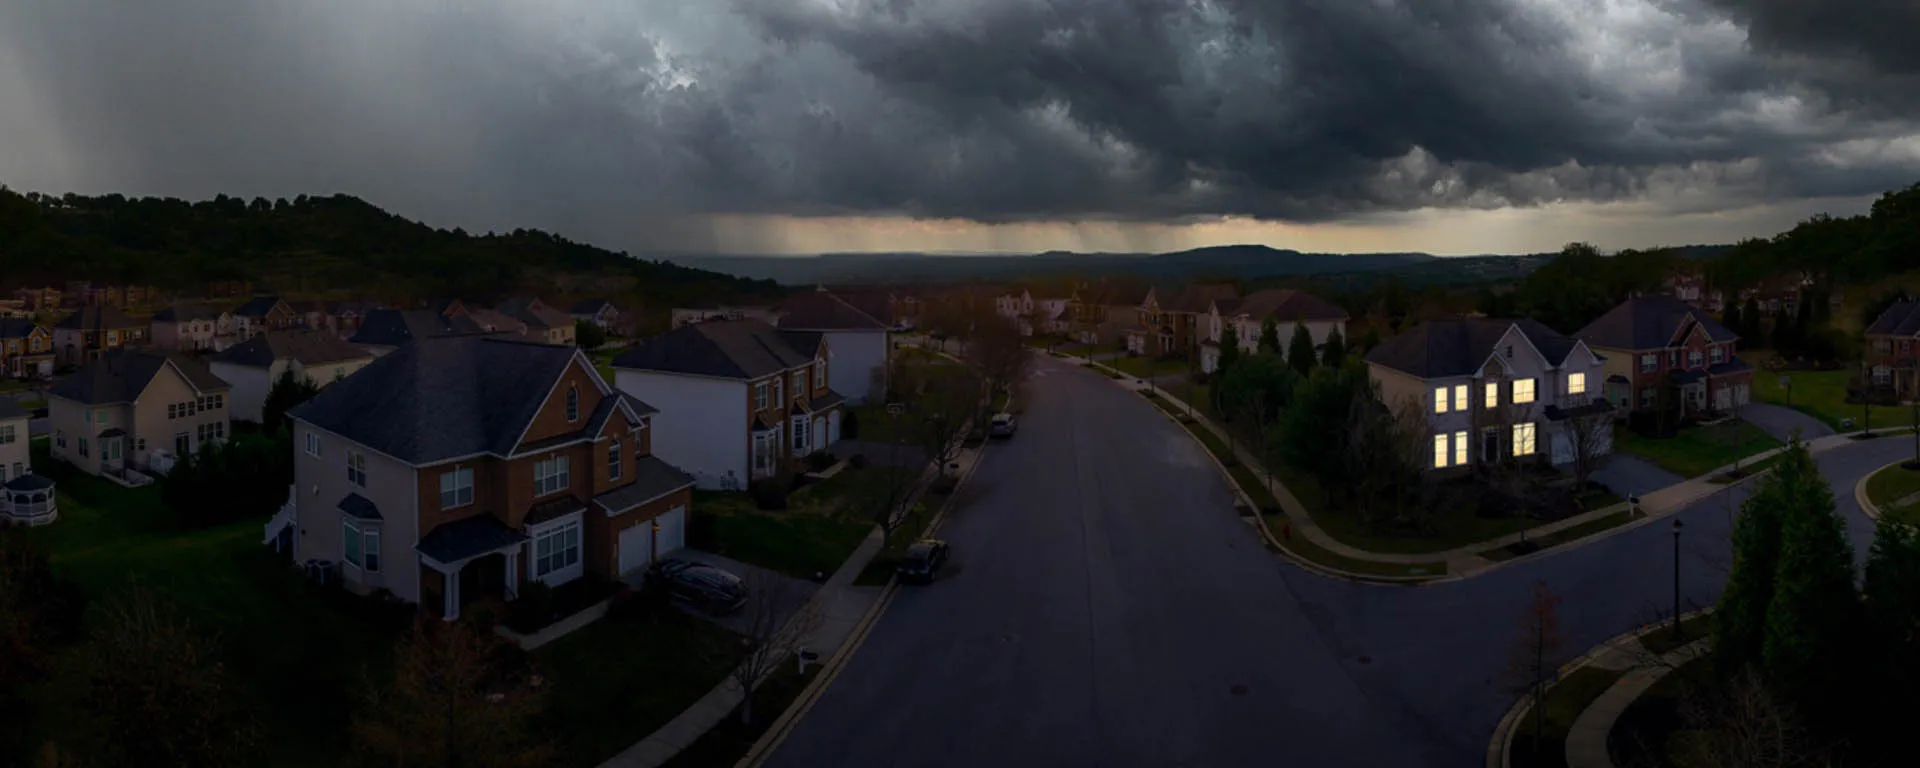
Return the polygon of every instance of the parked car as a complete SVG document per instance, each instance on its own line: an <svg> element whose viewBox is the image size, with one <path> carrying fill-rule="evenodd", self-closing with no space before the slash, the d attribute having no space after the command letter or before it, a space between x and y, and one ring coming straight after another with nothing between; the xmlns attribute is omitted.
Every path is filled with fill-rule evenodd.
<svg viewBox="0 0 1920 768"><path fill-rule="evenodd" d="M684 560L666 560L654 565L652 576L661 579L673 598L690 604L704 611L715 613L732 613L744 606L749 597L749 588L739 576L721 568Z"/></svg>
<svg viewBox="0 0 1920 768"><path fill-rule="evenodd" d="M1013 436L1017 427L1017 423L1013 415L1008 413L999 413L992 416L990 428L990 436L998 438L1009 438Z"/></svg>
<svg viewBox="0 0 1920 768"><path fill-rule="evenodd" d="M911 583L931 583L936 577L939 570L948 559L949 546L945 541L934 539L922 539L909 546L903 555L897 569L898 576L901 581Z"/></svg>

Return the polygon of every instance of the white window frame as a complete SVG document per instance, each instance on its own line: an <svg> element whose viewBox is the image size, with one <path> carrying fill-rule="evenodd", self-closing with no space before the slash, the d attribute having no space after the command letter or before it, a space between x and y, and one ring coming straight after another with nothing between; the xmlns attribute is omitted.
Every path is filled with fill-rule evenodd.
<svg viewBox="0 0 1920 768"><path fill-rule="evenodd" d="M11 444L17 441L16 426L12 424L0 425L0 444Z"/></svg>
<svg viewBox="0 0 1920 768"><path fill-rule="evenodd" d="M1470 445L1467 431L1462 430L1454 432L1454 465L1466 465L1469 461L1469 453Z"/></svg>
<svg viewBox="0 0 1920 768"><path fill-rule="evenodd" d="M1513 456L1518 457L1533 455L1537 450L1536 438L1537 434L1536 425L1532 422L1520 422L1512 426L1511 452Z"/></svg>
<svg viewBox="0 0 1920 768"><path fill-rule="evenodd" d="M570 383L565 402L565 410L566 420L570 423L578 421L579 415L579 393L577 385Z"/></svg>
<svg viewBox="0 0 1920 768"><path fill-rule="evenodd" d="M529 526L529 573L534 580L553 586L564 584L580 577L584 571L584 531L578 513L537 526Z"/></svg>
<svg viewBox="0 0 1920 768"><path fill-rule="evenodd" d="M1586 392L1586 374L1582 372L1570 372L1567 376L1567 395L1584 395Z"/></svg>
<svg viewBox="0 0 1920 768"><path fill-rule="evenodd" d="M320 435L316 432L309 431L306 435L306 444L305 448L307 455L318 458L323 457L323 446Z"/></svg>
<svg viewBox="0 0 1920 768"><path fill-rule="evenodd" d="M1434 437L1434 461L1433 468L1437 469L1449 467L1448 460L1451 454L1447 433L1437 433Z"/></svg>
<svg viewBox="0 0 1920 768"><path fill-rule="evenodd" d="M813 385L815 389L825 388L826 384L827 374L826 362L823 360L816 360L813 366Z"/></svg>
<svg viewBox="0 0 1920 768"><path fill-rule="evenodd" d="M350 485L363 489L367 487L366 459L364 452L348 450L345 462L348 481Z"/></svg>
<svg viewBox="0 0 1920 768"><path fill-rule="evenodd" d="M1453 392L1453 410L1461 412L1465 412L1469 409L1468 400L1468 388L1466 384L1454 385Z"/></svg>
<svg viewBox="0 0 1920 768"><path fill-rule="evenodd" d="M1641 373L1650 373L1658 370L1659 362L1657 353L1646 353L1641 355L1640 360L1639 369Z"/></svg>
<svg viewBox="0 0 1920 768"><path fill-rule="evenodd" d="M474 500L474 473L472 467L458 467L454 469L440 474L440 503L443 510L458 508L472 504Z"/></svg>
<svg viewBox="0 0 1920 768"><path fill-rule="evenodd" d="M1484 404L1485 408L1491 410L1499 407L1499 397L1500 389L1498 381L1490 381L1485 384L1484 389L1485 393Z"/></svg>
<svg viewBox="0 0 1920 768"><path fill-rule="evenodd" d="M777 470L777 450L779 434L778 430L753 433L750 459L752 476L757 477L769 476Z"/></svg>
<svg viewBox="0 0 1920 768"><path fill-rule="evenodd" d="M1719 364L1725 361L1725 352L1724 347L1717 345L1709 347L1709 361L1713 364Z"/></svg>
<svg viewBox="0 0 1920 768"><path fill-rule="evenodd" d="M793 382L792 386L796 399L807 392L807 376L805 371L795 371L792 376Z"/></svg>
<svg viewBox="0 0 1920 768"><path fill-rule="evenodd" d="M803 455L807 452L810 445L810 422L805 416L792 420L791 439L792 448L794 455Z"/></svg>
<svg viewBox="0 0 1920 768"><path fill-rule="evenodd" d="M379 573L383 567L383 559L381 551L381 528L376 524L350 517L342 516L342 560L364 573L371 574Z"/></svg>
<svg viewBox="0 0 1920 768"><path fill-rule="evenodd" d="M622 442L617 438L613 438L609 444L608 457L608 478L611 481L622 479Z"/></svg>
<svg viewBox="0 0 1920 768"><path fill-rule="evenodd" d="M1531 378L1515 379L1513 383L1512 402L1517 405L1535 402L1536 392L1536 380Z"/></svg>
<svg viewBox="0 0 1920 768"><path fill-rule="evenodd" d="M1449 412L1448 404L1449 392L1449 387L1443 386L1435 389L1434 394L1434 414L1445 414Z"/></svg>
<svg viewBox="0 0 1920 768"><path fill-rule="evenodd" d="M1687 357L1689 367L1701 367L1704 363L1704 355L1698 350L1689 350Z"/></svg>
<svg viewBox="0 0 1920 768"><path fill-rule="evenodd" d="M773 406L777 408L784 408L786 404L784 389L784 378L776 376L772 381L772 394Z"/></svg>
<svg viewBox="0 0 1920 768"><path fill-rule="evenodd" d="M534 494L536 498L561 492L570 489L570 457L562 455L538 461L534 465Z"/></svg>
<svg viewBox="0 0 1920 768"><path fill-rule="evenodd" d="M753 394L756 410L766 410L769 406L769 391L768 382L758 382L753 385Z"/></svg>

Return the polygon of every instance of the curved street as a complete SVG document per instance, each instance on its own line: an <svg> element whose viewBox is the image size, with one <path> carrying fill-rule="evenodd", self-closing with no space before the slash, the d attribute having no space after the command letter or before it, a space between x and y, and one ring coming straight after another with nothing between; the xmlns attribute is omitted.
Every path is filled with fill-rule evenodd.
<svg viewBox="0 0 1920 768"><path fill-rule="evenodd" d="M1230 493L1202 449L1147 402L1096 374L1041 356L1019 436L990 450L940 534L953 543L957 565L936 584L903 590L832 684L767 761L773 765L1055 766L1478 765L1495 724L1516 698L1503 679L1529 589L1542 579L1562 598L1563 660L1672 609L1673 532L1664 518L1602 540L1460 581L1421 587L1366 586L1317 576L1263 549L1257 532L1233 513ZM1736 486L1680 511L1683 609L1709 604L1718 594L1727 571L1731 515L1746 490ZM1817 455L1862 554L1873 530L1853 501L1852 486L1865 473L1913 452L1908 440L1874 440Z"/></svg>

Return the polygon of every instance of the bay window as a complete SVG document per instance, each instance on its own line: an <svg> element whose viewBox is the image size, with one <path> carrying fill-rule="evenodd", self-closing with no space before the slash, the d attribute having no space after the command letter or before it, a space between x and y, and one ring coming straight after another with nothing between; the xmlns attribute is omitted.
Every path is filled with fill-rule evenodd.
<svg viewBox="0 0 1920 768"><path fill-rule="evenodd" d="M356 519L344 519L343 524L343 560L369 573L378 573L381 568L380 545L380 531L378 527Z"/></svg>

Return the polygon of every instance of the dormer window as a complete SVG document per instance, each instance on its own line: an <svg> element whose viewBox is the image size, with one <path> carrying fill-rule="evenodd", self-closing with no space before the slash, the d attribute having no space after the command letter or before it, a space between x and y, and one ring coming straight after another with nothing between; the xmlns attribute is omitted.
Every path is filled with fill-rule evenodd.
<svg viewBox="0 0 1920 768"><path fill-rule="evenodd" d="M813 366L814 388L818 389L826 387L826 378L827 370L825 360L816 360Z"/></svg>
<svg viewBox="0 0 1920 768"><path fill-rule="evenodd" d="M570 384L566 397L565 412L567 422L574 422L578 420L579 414L579 396L577 384Z"/></svg>

